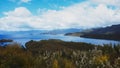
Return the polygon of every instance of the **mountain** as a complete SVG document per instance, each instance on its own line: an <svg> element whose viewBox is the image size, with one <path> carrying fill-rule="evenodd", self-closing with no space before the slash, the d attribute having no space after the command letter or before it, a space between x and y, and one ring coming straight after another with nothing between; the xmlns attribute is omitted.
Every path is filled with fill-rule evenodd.
<svg viewBox="0 0 120 68"><path fill-rule="evenodd" d="M47 30L30 30L28 31L4 31L0 32L0 39L6 39L19 38L27 38L25 37L30 38L36 36L40 36L42 34L40 33L47 32Z"/></svg>
<svg viewBox="0 0 120 68"><path fill-rule="evenodd" d="M66 29L59 29L51 30L47 32L43 33L44 34L54 34L52 35L59 34L63 34L76 32L80 32L82 29L73 28L70 28Z"/></svg>
<svg viewBox="0 0 120 68"><path fill-rule="evenodd" d="M23 38L21 39L28 38L39 38L43 35L50 35L63 34L76 32L80 32L81 29L78 29L70 28L68 29L63 29L49 30L36 30L22 31L0 31L0 39L13 39L18 38L16 39L20 38L18 39Z"/></svg>
<svg viewBox="0 0 120 68"><path fill-rule="evenodd" d="M114 25L102 28L97 28L85 30L81 32L69 33L68 33L64 35L77 36L89 38L104 39L113 40L119 40L120 42L120 24L116 25Z"/></svg>

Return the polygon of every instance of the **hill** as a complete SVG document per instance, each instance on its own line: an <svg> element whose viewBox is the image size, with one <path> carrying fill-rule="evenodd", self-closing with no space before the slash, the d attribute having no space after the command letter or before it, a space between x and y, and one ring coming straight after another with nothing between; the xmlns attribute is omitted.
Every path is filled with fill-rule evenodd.
<svg viewBox="0 0 120 68"><path fill-rule="evenodd" d="M116 40L120 41L120 35L119 37L120 33L120 24L116 25L114 25L102 28L97 28L85 30L81 32L69 33L68 33L64 35L77 36L89 38L104 39L111 40Z"/></svg>
<svg viewBox="0 0 120 68"><path fill-rule="evenodd" d="M12 44L8 44L7 46L0 46L0 68L120 68L120 49L120 44L119 44L113 46L110 44L105 44L102 46L98 45L98 46L90 44L79 42L65 42L60 40L52 39L51 40L47 40L35 41L32 40L26 43L26 48L19 46L21 45L16 43Z"/></svg>

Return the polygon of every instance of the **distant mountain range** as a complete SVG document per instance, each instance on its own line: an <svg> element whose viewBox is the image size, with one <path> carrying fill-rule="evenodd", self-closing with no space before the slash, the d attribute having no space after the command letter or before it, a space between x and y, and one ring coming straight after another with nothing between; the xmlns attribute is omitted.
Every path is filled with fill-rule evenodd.
<svg viewBox="0 0 120 68"><path fill-rule="evenodd" d="M97 28L84 30L80 32L68 33L64 34L66 35L73 36L77 36L89 38L103 39L114 40L119 40L120 42L120 24L116 25L114 25L102 28Z"/></svg>
<svg viewBox="0 0 120 68"><path fill-rule="evenodd" d="M63 34L76 32L80 32L82 29L73 28L69 28L67 29L62 29L48 30L36 30L22 31L0 31L0 35L5 35L8 34L6 35L11 34L32 34L30 35L35 34Z"/></svg>
<svg viewBox="0 0 120 68"><path fill-rule="evenodd" d="M80 32L82 29L73 28L69 28L67 29L57 29L48 31L43 33L44 34L55 34L53 35L58 34L63 34L76 32Z"/></svg>
<svg viewBox="0 0 120 68"><path fill-rule="evenodd" d="M9 38L25 38L28 37L26 38L33 37L43 35L48 35L49 34L50 35L63 34L76 32L80 32L82 30L80 29L70 28L68 29L63 29L49 30L36 30L22 31L0 31L0 39Z"/></svg>

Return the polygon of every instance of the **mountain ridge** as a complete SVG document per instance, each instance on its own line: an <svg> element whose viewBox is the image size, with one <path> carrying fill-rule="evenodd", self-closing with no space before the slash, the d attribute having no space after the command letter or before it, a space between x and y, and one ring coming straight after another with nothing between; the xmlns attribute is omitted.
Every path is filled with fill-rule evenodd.
<svg viewBox="0 0 120 68"><path fill-rule="evenodd" d="M114 40L120 41L120 35L119 37L120 33L120 24L116 24L118 25L114 25L102 28L96 28L92 29L84 30L82 32L68 33L64 35L71 36L76 36L90 38L101 39Z"/></svg>

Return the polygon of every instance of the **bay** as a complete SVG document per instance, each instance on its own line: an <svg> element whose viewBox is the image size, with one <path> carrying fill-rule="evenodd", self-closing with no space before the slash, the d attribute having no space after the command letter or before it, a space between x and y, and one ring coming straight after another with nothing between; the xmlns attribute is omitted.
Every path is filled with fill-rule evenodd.
<svg viewBox="0 0 120 68"><path fill-rule="evenodd" d="M120 41L109 40L97 39L87 38L79 37L69 36L65 36L61 34L54 35L48 34L44 34L34 35L30 35L26 34L28 35L23 34L25 35L19 34L15 34L17 35L13 35L1 36L0 39L11 39L15 41L13 42L16 42L24 46L26 42L31 41L29 40L34 40L38 41L43 40L56 39L57 39L70 42L82 42L89 43L97 45L110 44L120 44Z"/></svg>

